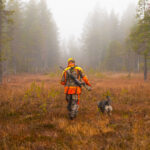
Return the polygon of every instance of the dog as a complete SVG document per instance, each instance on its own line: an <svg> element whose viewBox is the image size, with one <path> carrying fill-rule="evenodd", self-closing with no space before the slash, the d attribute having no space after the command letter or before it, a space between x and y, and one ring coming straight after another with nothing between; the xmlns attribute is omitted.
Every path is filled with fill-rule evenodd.
<svg viewBox="0 0 150 150"><path fill-rule="evenodd" d="M112 115L111 114L113 110L112 106L111 105L111 101L109 96L105 97L108 99L104 100L103 100L99 102L98 101L98 105L97 103L99 111L103 113L101 114L107 113L108 115Z"/></svg>

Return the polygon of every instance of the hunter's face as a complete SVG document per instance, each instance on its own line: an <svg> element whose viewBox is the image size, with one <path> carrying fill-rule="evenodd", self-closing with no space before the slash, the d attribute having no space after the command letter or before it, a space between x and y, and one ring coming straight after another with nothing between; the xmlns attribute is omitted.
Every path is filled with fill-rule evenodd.
<svg viewBox="0 0 150 150"><path fill-rule="evenodd" d="M70 61L68 64L70 66L71 64L71 66L75 65L75 62L74 61Z"/></svg>

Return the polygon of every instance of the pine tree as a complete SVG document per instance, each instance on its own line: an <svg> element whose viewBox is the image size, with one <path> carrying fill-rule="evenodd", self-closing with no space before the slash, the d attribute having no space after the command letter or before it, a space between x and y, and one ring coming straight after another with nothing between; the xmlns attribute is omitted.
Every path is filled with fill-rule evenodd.
<svg viewBox="0 0 150 150"><path fill-rule="evenodd" d="M39 20L39 24L41 28L40 33L41 52L43 65L44 70L48 70L49 68L53 68L57 63L59 58L59 54L58 37L57 27L55 22L50 11L47 7L46 0L40 0L38 8L40 15L39 13L40 17Z"/></svg>
<svg viewBox="0 0 150 150"><path fill-rule="evenodd" d="M88 66L96 69L100 63L103 59L103 54L107 46L107 44L109 40L109 35L108 24L108 20L105 18L108 18L108 13L96 7L94 11L89 17L86 22L84 31L82 36L83 46L83 48L85 53L84 57L85 55L87 58L87 62L86 62Z"/></svg>
<svg viewBox="0 0 150 150"><path fill-rule="evenodd" d="M130 33L130 38L132 42L132 46L135 51L139 54L144 56L144 80L147 80L147 71L148 73L147 62L148 57L150 54L150 27L149 29L150 25L150 10L147 6L148 2L147 0L140 0L139 3L137 14L138 19L138 23L136 25L132 30L131 35Z"/></svg>
<svg viewBox="0 0 150 150"><path fill-rule="evenodd" d="M6 1L2 0L0 0L0 83L2 83L3 68L2 67L2 58L3 60L2 55L2 49L4 45L4 41L3 34L5 32L4 29L4 24L9 24L10 22L9 16L12 15L13 12L8 10L6 10Z"/></svg>
<svg viewBox="0 0 150 150"><path fill-rule="evenodd" d="M23 19L23 10L21 10L21 2L20 4L19 0L9 0L8 5L7 3L7 8L10 10L14 11L14 12L11 17L13 20L13 24L8 25L7 30L8 34L7 32L8 37L12 40L8 43L10 43L10 51L7 55L7 71L12 70L10 71L16 74L21 69L22 59L22 49L21 51L23 44L22 39L22 35Z"/></svg>

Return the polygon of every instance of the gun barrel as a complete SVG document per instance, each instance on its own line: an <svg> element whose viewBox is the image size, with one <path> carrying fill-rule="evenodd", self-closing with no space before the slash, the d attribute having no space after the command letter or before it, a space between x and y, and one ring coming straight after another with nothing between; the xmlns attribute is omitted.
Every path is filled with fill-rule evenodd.
<svg viewBox="0 0 150 150"><path fill-rule="evenodd" d="M60 68L61 70L65 70L65 67L64 69L61 65Z"/></svg>

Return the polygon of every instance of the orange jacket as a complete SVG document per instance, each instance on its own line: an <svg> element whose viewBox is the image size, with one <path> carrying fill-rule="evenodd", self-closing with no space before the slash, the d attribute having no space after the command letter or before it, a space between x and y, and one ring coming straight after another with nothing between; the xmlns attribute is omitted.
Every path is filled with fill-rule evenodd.
<svg viewBox="0 0 150 150"><path fill-rule="evenodd" d="M82 68L77 66L73 66L69 65L64 71L62 75L61 82L61 84L65 86L64 91L65 94L81 94L81 86L80 88L77 84L76 86L75 82L68 76L67 71L70 71L71 69L71 72L77 79L81 81L81 78L87 85L91 86L91 85L88 80L87 76L85 76Z"/></svg>

